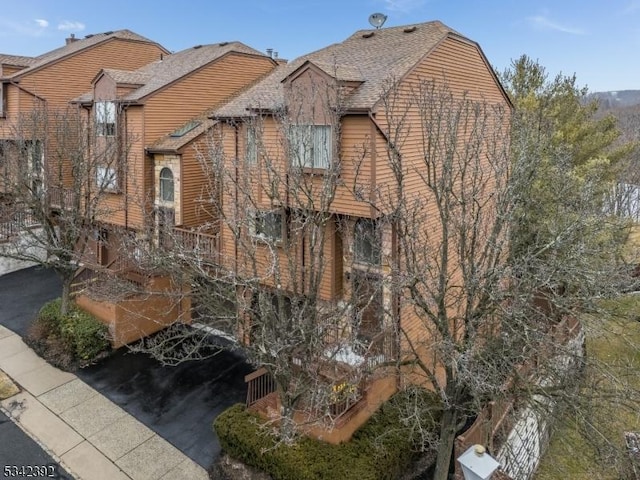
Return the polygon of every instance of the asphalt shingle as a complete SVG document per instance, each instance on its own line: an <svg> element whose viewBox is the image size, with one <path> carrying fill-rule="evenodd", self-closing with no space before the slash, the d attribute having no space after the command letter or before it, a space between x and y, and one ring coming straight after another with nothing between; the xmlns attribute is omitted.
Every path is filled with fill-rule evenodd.
<svg viewBox="0 0 640 480"><path fill-rule="evenodd" d="M248 109L256 109L275 110L283 106L283 88L282 81L306 62L311 62L333 77L341 80L362 82L358 88L354 89L347 102L347 107L355 109L370 108L379 100L385 82L402 77L448 35L460 36L457 32L438 21L413 25L387 28L376 30L362 30L356 32L344 41L298 58L287 64L280 66L261 82L214 112L215 117L239 117L248 115Z"/></svg>

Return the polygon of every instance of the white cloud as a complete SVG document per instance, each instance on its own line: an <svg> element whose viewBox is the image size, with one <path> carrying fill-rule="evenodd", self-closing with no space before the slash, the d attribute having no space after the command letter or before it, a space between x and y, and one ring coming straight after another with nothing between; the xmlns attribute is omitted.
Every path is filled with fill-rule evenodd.
<svg viewBox="0 0 640 480"><path fill-rule="evenodd" d="M81 23L82 22L65 20L61 22L57 25L58 30L67 31L81 31L85 29L85 24Z"/></svg>
<svg viewBox="0 0 640 480"><path fill-rule="evenodd" d="M45 34L45 29L39 23L34 20L24 21L25 22L16 21L5 18L0 18L0 31L3 36L15 36L15 35L31 37L39 37Z"/></svg>
<svg viewBox="0 0 640 480"><path fill-rule="evenodd" d="M45 19L36 19L34 20L40 27L45 28L49 26L49 22Z"/></svg>
<svg viewBox="0 0 640 480"><path fill-rule="evenodd" d="M543 15L536 15L538 16L529 17L527 19L530 25L538 29L548 30L552 30L575 35L584 35L587 33L583 30L558 23L554 21Z"/></svg>
<svg viewBox="0 0 640 480"><path fill-rule="evenodd" d="M418 8L422 7L428 0L384 0L387 10L400 12L407 13Z"/></svg>

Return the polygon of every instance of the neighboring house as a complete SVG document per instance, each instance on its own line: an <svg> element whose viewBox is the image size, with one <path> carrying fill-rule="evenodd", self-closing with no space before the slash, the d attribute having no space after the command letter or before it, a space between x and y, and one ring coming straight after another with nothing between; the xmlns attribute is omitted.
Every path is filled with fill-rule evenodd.
<svg viewBox="0 0 640 480"><path fill-rule="evenodd" d="M264 325L267 304L273 317L295 311L304 321L304 295L317 298L318 320L332 323L333 333L322 324L317 327L328 347L339 345L330 356L334 364L342 364L342 378L349 378L348 369L364 365L370 373L356 398L339 406L344 419L328 431L317 430L312 433L330 441L343 441L399 388L397 370L388 366L398 358L400 329L408 335L429 339L414 311L393 289L393 275L402 275L402 259L398 257L398 240L392 218L395 174L392 160L402 158L406 199L422 196L420 167L425 151L416 87L424 81L447 86L449 92L510 110L510 102L479 46L441 23L433 22L358 32L344 41L289 62L212 114L212 129L222 151L211 154L227 167L218 198L220 206L219 265L245 280L238 290L238 310L246 313L247 323L238 327L245 342L259 341L270 333L254 331L251 321L258 316ZM273 388L264 388L264 375L249 376L249 401L268 412L277 407L260 396L274 396ZM275 344L264 346L296 361L294 345ZM345 380L328 377L337 398L352 386ZM290 337L301 327L293 325ZM277 368L279 359L267 362Z"/></svg>
<svg viewBox="0 0 640 480"><path fill-rule="evenodd" d="M171 287L167 279L160 276L141 276L135 265L140 258L140 251L133 247L132 239L163 237L166 232L182 232L188 236L188 228L205 222L204 211L198 203L200 192L193 189L187 181L193 172L200 169L191 151L181 155L171 149L153 157L149 153L157 142L166 135L178 142L206 119L206 113L265 75L278 65L274 59L239 42L225 42L217 44L200 45L166 56L137 70L129 71L104 68L93 78L92 91L75 99L74 103L84 107L93 120L99 141L116 140L118 160L97 166L95 182L102 185L104 192L101 201L107 214L95 226L95 240L92 253L85 258L85 268L78 280L78 287L89 284L93 273L105 270L156 295L130 295L92 298L88 289L78 299L78 303L111 325L115 345L127 343L156 331L188 314L188 305L171 305L171 299L159 293Z"/></svg>
<svg viewBox="0 0 640 480"><path fill-rule="evenodd" d="M18 143L29 149L29 167L33 172L34 181L43 182L45 169L55 167L46 163L48 152L56 146L44 144L43 136L47 136L46 132L30 132L25 129L25 120L35 115L44 116L46 112L63 111L68 108L68 101L87 91L97 72L102 68L135 69L170 53L159 44L128 30L118 30L79 38L71 37L66 40L66 45L36 57L24 57L0 54L0 169L8 163L1 160L1 154L9 152ZM3 171L4 179L10 180L10 172ZM4 191L5 185L0 183L0 191ZM41 124L46 122L41 118Z"/></svg>

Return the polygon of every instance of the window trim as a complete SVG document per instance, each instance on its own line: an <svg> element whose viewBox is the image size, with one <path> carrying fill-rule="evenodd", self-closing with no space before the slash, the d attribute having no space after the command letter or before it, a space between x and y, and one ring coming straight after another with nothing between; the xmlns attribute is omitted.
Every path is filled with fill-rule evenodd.
<svg viewBox="0 0 640 480"><path fill-rule="evenodd" d="M104 100L95 102L95 111L96 135L100 137L112 137L116 136L117 110L115 101L108 101Z"/></svg>
<svg viewBox="0 0 640 480"><path fill-rule="evenodd" d="M250 232L252 237L266 243L282 244L286 239L286 216L283 209L269 209L267 210L256 210L251 213L251 217ZM266 228L260 228L260 221L272 216L274 215L278 215L280 219L280 227L279 229L274 226ZM278 238L268 234L268 230L279 231L280 233ZM266 232L259 231L264 229Z"/></svg>
<svg viewBox="0 0 640 480"><path fill-rule="evenodd" d="M353 238L353 256L355 264L365 265L374 267L378 267L382 265L382 252L383 248L382 241L382 230L379 220L362 217L357 219L354 225ZM366 232L360 231L364 226L368 227ZM367 242L369 245L363 245L363 242ZM367 246L366 250L363 246Z"/></svg>
<svg viewBox="0 0 640 480"><path fill-rule="evenodd" d="M120 188L120 175L118 170L116 167L103 165L96 166L95 179L96 185L101 192L119 192ZM106 179L108 175L110 178Z"/></svg>
<svg viewBox="0 0 640 480"><path fill-rule="evenodd" d="M158 179L159 179L159 200L162 202L171 203L175 203L175 176L172 169L166 166L161 168ZM166 190L165 186L169 181L171 186L170 193L171 194L170 198L165 198ZM167 172L169 173L170 177L163 177L163 173Z"/></svg>
<svg viewBox="0 0 640 480"><path fill-rule="evenodd" d="M330 169L333 162L333 129L332 125L326 124L298 124L290 126L291 164L295 167L305 170L322 172ZM319 132L323 132L323 141L320 150L316 149L316 144L320 139L316 137Z"/></svg>

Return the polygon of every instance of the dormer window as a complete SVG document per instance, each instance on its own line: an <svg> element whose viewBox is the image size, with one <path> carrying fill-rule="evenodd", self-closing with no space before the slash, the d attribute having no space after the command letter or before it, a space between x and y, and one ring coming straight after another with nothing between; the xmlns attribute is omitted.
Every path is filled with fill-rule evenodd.
<svg viewBox="0 0 640 480"><path fill-rule="evenodd" d="M116 130L116 106L115 102L109 101L101 101L95 103L95 111L96 133L99 136L115 136Z"/></svg>
<svg viewBox="0 0 640 480"><path fill-rule="evenodd" d="M172 170L166 167L160 171L159 180L159 186L160 200L167 202L174 202L174 178Z"/></svg>
<svg viewBox="0 0 640 480"><path fill-rule="evenodd" d="M291 127L291 161L292 165L303 168L324 169L328 169L331 163L332 151L332 138L330 125L296 125Z"/></svg>

